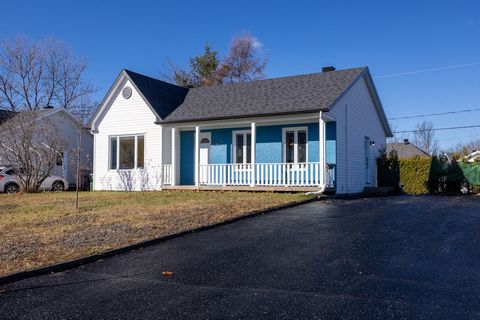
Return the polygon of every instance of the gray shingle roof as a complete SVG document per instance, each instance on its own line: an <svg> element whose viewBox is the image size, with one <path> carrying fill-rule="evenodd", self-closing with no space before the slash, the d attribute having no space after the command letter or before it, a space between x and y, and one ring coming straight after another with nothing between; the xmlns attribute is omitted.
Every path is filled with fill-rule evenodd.
<svg viewBox="0 0 480 320"><path fill-rule="evenodd" d="M416 156L425 157L429 157L430 155L425 151L424 151L415 145L409 142L407 143L388 143L387 146L387 153L388 153L392 150L396 150L399 158L411 158Z"/></svg>
<svg viewBox="0 0 480 320"><path fill-rule="evenodd" d="M125 71L147 101L160 117L161 119L165 119L169 114L183 102L189 89L181 87L156 79L134 72L126 69Z"/></svg>
<svg viewBox="0 0 480 320"><path fill-rule="evenodd" d="M255 116L279 114L310 112L323 110L327 111L336 101L367 68L355 68L350 69L279 78L256 81L238 84L229 84L189 89L183 102L164 119L167 122L178 122Z"/></svg>

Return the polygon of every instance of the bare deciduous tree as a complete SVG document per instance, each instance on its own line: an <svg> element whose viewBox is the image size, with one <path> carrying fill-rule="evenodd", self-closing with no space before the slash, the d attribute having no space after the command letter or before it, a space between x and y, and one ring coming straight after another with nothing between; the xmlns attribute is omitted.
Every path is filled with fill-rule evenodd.
<svg viewBox="0 0 480 320"><path fill-rule="evenodd" d="M215 50L207 43L204 48L204 52L200 55L196 56L190 58L188 67L183 69L177 65L171 60L167 59L167 65L168 73L162 75L166 80L177 84L184 87L191 87L208 86L226 83L241 83L260 79L264 78L264 72L267 62L260 54L261 43L256 38L249 34L244 34L234 39L230 47L228 55L221 61L216 50Z"/></svg>
<svg viewBox="0 0 480 320"><path fill-rule="evenodd" d="M207 43L204 48L204 52L200 55L189 58L189 65L188 69L182 69L171 60L167 58L168 72L170 73L163 75L166 80L175 82L178 85L185 87L191 87L208 86L222 83L223 79L219 77L218 68L220 62L217 51L213 50L211 46Z"/></svg>
<svg viewBox="0 0 480 320"><path fill-rule="evenodd" d="M268 61L259 55L259 49L261 45L256 38L249 34L245 34L235 38L232 43L229 53L220 66L219 72L226 83L239 83L262 79L264 78L264 70Z"/></svg>
<svg viewBox="0 0 480 320"><path fill-rule="evenodd" d="M5 41L0 48L0 107L12 111L34 111L46 106L50 106L68 109L74 114L80 112L84 114L87 106L92 109L95 105L90 101L90 97L94 90L91 84L84 79L84 72L87 66L85 59L75 56L70 48L59 40L47 39L36 41L30 41L23 37L18 37L12 40Z"/></svg>
<svg viewBox="0 0 480 320"><path fill-rule="evenodd" d="M466 144L467 149L471 151L469 152L472 152L480 150L480 137L475 137Z"/></svg>
<svg viewBox="0 0 480 320"><path fill-rule="evenodd" d="M57 158L60 154L58 150L62 150L66 142L57 134L57 126L46 118L42 118L36 110L18 113L12 118L4 122L0 127L0 156L5 162L19 173L19 181L21 189L26 192L34 192L38 190L43 182L51 173Z"/></svg>
<svg viewBox="0 0 480 320"><path fill-rule="evenodd" d="M179 86L187 88L191 88L200 86L198 79L191 69L183 69L170 59L167 59L166 63L167 65L168 72L162 75L165 80L176 84Z"/></svg>
<svg viewBox="0 0 480 320"><path fill-rule="evenodd" d="M424 121L416 126L413 139L413 143L420 148L430 154L434 154L438 152L438 140L434 137L433 123L428 121Z"/></svg>

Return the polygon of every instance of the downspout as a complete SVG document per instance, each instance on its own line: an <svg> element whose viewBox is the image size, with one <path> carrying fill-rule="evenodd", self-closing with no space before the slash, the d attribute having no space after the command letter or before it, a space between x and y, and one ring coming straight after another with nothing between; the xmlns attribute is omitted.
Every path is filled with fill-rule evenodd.
<svg viewBox="0 0 480 320"><path fill-rule="evenodd" d="M325 137L326 132L325 127L325 122L323 118L323 113L321 110L319 113L319 134L320 164L320 170L321 180L320 189L317 191L311 192L307 192L306 195L319 195L324 193L326 188L325 174L326 166Z"/></svg>
<svg viewBox="0 0 480 320"><path fill-rule="evenodd" d="M319 195L323 194L326 188L326 184L324 182L323 185L321 185L319 190L318 191L314 191L305 193L305 195Z"/></svg>

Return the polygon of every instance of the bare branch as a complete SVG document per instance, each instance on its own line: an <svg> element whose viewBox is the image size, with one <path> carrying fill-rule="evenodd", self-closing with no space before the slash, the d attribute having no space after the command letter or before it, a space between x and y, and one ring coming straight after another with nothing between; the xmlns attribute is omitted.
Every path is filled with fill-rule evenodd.
<svg viewBox="0 0 480 320"><path fill-rule="evenodd" d="M267 63L266 59L260 57L258 51L260 44L256 38L249 34L245 34L234 39L230 49L229 55L226 57L219 70L226 83L239 83L262 79L265 77L264 72Z"/></svg>
<svg viewBox="0 0 480 320"><path fill-rule="evenodd" d="M91 84L83 76L87 66L86 60L74 55L69 47L60 41L53 39L48 39L37 41L29 41L23 37L18 37L13 40L4 42L0 50L0 106L11 111L23 111L28 110L32 111L46 106L50 106L72 110L79 108L85 109L84 101L89 99L91 95L95 90Z"/></svg>
<svg viewBox="0 0 480 320"><path fill-rule="evenodd" d="M424 121L417 125L414 134L414 138L413 140L415 145L430 154L436 154L439 150L438 140L435 138L433 128L433 123L428 121Z"/></svg>

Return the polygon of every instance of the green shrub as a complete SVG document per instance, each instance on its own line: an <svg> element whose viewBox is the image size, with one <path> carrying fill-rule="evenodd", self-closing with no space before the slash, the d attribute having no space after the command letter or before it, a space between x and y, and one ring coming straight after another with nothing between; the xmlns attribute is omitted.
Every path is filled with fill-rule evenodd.
<svg viewBox="0 0 480 320"><path fill-rule="evenodd" d="M436 186L430 181L432 161L432 158L419 157L415 157L410 159L400 159L400 182L403 186L403 191L410 194L423 194L430 193Z"/></svg>
<svg viewBox="0 0 480 320"><path fill-rule="evenodd" d="M396 150L392 150L388 156L384 147L380 151L379 155L377 159L377 171L378 187L393 187L396 191L400 191L400 176L399 161Z"/></svg>

